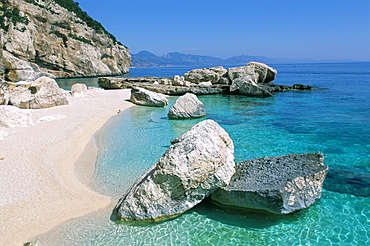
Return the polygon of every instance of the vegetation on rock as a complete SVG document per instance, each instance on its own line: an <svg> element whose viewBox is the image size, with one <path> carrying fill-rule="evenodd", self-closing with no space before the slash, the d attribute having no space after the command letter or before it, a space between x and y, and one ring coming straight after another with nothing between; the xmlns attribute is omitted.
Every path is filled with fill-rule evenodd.
<svg viewBox="0 0 370 246"><path fill-rule="evenodd" d="M78 36L71 34L68 36L74 39L88 44L93 45L92 41L81 36Z"/></svg>
<svg viewBox="0 0 370 246"><path fill-rule="evenodd" d="M29 20L27 17L28 16L21 16L20 13L19 9L15 7L11 8L10 8L3 5L1 6L0 7L0 28L4 30L4 31L8 31L9 27L9 23L13 23L13 24L15 27L17 23L22 23L28 26ZM24 29L22 29L19 31L23 30L24 32Z"/></svg>
<svg viewBox="0 0 370 246"><path fill-rule="evenodd" d="M84 11L79 7L79 3L72 0L54 0L54 2L71 12L75 13L77 17L81 19L88 26L95 30L97 34L105 34L115 43L122 45L122 43L118 42L115 36L108 32L102 25L102 24L97 21L93 19ZM23 0L25 1L40 7L45 8L55 13L55 12L48 8L40 4L34 0ZM80 24L82 22L76 21ZM83 40L77 39L78 40L82 41ZM85 42L86 44L86 40L82 42Z"/></svg>

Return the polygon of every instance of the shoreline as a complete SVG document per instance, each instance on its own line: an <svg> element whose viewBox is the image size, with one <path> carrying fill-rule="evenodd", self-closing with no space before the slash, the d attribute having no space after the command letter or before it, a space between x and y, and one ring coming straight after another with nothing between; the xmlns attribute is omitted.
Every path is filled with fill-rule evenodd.
<svg viewBox="0 0 370 246"><path fill-rule="evenodd" d="M129 102L130 90L115 90L109 91L98 89L92 89L87 92L87 97L76 98L69 96L69 105L44 109L32 110L33 126L21 128L0 128L0 140L2 147L0 151L0 165L2 170L0 174L0 191L2 195L0 202L0 217L2 229L0 233L0 245L21 245L49 231L70 219L80 217L106 207L112 203L112 198L96 193L88 184L94 173L98 151L93 142L93 135L113 116L120 110L124 110L134 105Z"/></svg>

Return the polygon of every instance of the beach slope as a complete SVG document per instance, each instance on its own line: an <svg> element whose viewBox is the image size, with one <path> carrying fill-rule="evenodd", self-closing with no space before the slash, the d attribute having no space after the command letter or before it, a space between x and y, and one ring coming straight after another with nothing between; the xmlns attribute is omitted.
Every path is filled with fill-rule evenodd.
<svg viewBox="0 0 370 246"><path fill-rule="evenodd" d="M69 97L69 105L61 106L45 109L31 110L33 122L32 126L21 128L0 128L0 220L1 224L0 237L0 245L20 245L70 219L82 216L109 205L111 198L99 194L91 190L86 184L93 175L97 153L91 141L94 133L112 116L132 105L128 100L130 96L130 90L122 90L106 91L98 88L87 91L87 97Z"/></svg>

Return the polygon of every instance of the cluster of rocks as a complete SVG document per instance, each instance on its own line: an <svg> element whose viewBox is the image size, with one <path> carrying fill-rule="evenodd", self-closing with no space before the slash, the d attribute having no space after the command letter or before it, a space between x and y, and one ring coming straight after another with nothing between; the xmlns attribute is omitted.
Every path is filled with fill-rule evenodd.
<svg viewBox="0 0 370 246"><path fill-rule="evenodd" d="M206 115L206 110L204 104L199 100L195 94L190 93L186 93L185 95L179 97L169 111L168 114L169 119L181 119L196 118L201 117ZM130 101L135 104L145 106L162 107L168 105L168 100L164 95L145 89L138 87L132 87L131 92Z"/></svg>
<svg viewBox="0 0 370 246"><path fill-rule="evenodd" d="M32 125L32 111L29 109L39 109L52 107L56 106L67 105L69 102L67 98L70 94L74 97L83 97L87 96L87 88L85 84L81 84L79 83L72 85L70 93L59 87L55 80L48 77L41 77L31 82L20 81L16 83L8 82L1 80L0 83L0 127L14 128L21 127L26 127Z"/></svg>
<svg viewBox="0 0 370 246"><path fill-rule="evenodd" d="M211 196L211 198L216 204L229 207L261 209L280 214L290 213L307 207L321 197L322 185L329 168L323 164L324 157L321 153L295 154L284 156L256 159L234 164L234 145L227 132L212 120L204 120L196 125L187 132L177 139L173 140L171 145L162 157L138 179L119 201L112 213L112 218L118 221L159 221L175 217L190 209L207 197Z"/></svg>
<svg viewBox="0 0 370 246"><path fill-rule="evenodd" d="M275 69L265 64L256 62L249 62L246 66L236 67L226 69L221 66L217 67L196 69L189 71L182 76L176 75L172 78L148 77L126 78L100 77L98 81L99 86L106 89L114 89L140 87L163 94L172 95L182 95L187 93L200 94L235 93L250 96L260 96L264 97L271 96L271 93L289 90L306 90L311 89L311 87L298 84L291 86L276 85L271 82L275 79L277 72Z"/></svg>
<svg viewBox="0 0 370 246"><path fill-rule="evenodd" d="M19 86L19 83L15 86L11 84L5 82L1 82L0 101L0 105L11 105L15 106L19 108L28 109L38 109L51 107L56 106L64 105L68 104L67 95L66 91L60 88L59 87L55 80L48 77L43 76L33 81L26 85Z"/></svg>

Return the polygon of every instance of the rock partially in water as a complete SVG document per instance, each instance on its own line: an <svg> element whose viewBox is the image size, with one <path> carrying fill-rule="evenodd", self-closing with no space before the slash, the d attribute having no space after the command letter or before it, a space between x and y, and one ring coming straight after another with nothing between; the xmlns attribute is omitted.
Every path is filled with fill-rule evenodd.
<svg viewBox="0 0 370 246"><path fill-rule="evenodd" d="M171 108L168 113L168 117L171 119L179 119L198 118L206 115L206 110L204 105L197 97L197 96L191 93L188 93L184 95L179 97Z"/></svg>
<svg viewBox="0 0 370 246"><path fill-rule="evenodd" d="M145 106L162 107L168 105L168 101L166 97L165 96L152 91L148 90L138 87L132 87L131 92L130 101L136 104Z"/></svg>
<svg viewBox="0 0 370 246"><path fill-rule="evenodd" d="M272 96L270 92L269 91L262 88L258 85L254 83L251 83L250 81L237 78L238 79L233 80L233 83L234 87L237 83L238 85L238 90L239 94L248 96L259 97L268 97Z"/></svg>
<svg viewBox="0 0 370 246"><path fill-rule="evenodd" d="M7 98L8 103L17 107L27 109L37 109L46 108L68 104L67 95L65 91L59 87L55 80L47 77L43 76L34 81L30 84L29 88L23 87L17 87L9 91Z"/></svg>
<svg viewBox="0 0 370 246"><path fill-rule="evenodd" d="M159 161L148 170L136 182L120 200L113 211L112 218L121 221L157 221L171 218L181 214L190 209L207 197L215 190L220 187L226 186L234 172L234 148L233 143L227 132L222 128L213 120L206 120L199 123L193 127L187 132L177 139L176 143L170 146L166 152L159 160Z"/></svg>
<svg viewBox="0 0 370 246"><path fill-rule="evenodd" d="M26 127L32 125L32 116L30 111L25 109L20 109L14 106L6 105L1 105L0 108L0 126L3 127L13 128L20 127Z"/></svg>
<svg viewBox="0 0 370 246"><path fill-rule="evenodd" d="M308 153L306 154L293 154L285 156L281 156L255 159L242 162L236 164L236 171L231 180L230 184L215 191L212 195L212 200L218 204L225 206L266 210L273 213L286 214L308 207L321 197L323 182L328 171L328 167L324 165L324 158L323 154L317 153Z"/></svg>
<svg viewBox="0 0 370 246"><path fill-rule="evenodd" d="M98 85L103 88L108 89L126 89L135 87L139 87L159 93L169 95L183 95L187 93L191 93L199 95L203 95L224 93L229 91L229 85L218 84L210 86L205 86L192 83L188 81L183 80L183 76L176 75L174 78L148 77L125 78L109 77L100 77L98 80Z"/></svg>
<svg viewBox="0 0 370 246"><path fill-rule="evenodd" d="M367 171L359 168L346 166L339 166L331 168L324 183L324 188L328 190L342 193L346 193L351 194L357 196L361 196L366 197L370 196L370 173Z"/></svg>
<svg viewBox="0 0 370 246"><path fill-rule="evenodd" d="M277 70L265 64L256 62L250 62L245 66L252 67L253 69L253 71L259 75L258 78L257 82L260 83L267 83L274 80L277 74Z"/></svg>
<svg viewBox="0 0 370 246"><path fill-rule="evenodd" d="M268 83L276 77L277 71L271 67L270 67L265 64L254 62L250 62L245 66L239 67L229 68L228 75L231 81L230 92L236 93L249 96L266 97L272 96L270 92L275 91L275 89L269 87L276 85Z"/></svg>
<svg viewBox="0 0 370 246"><path fill-rule="evenodd" d="M271 82L276 77L277 71L273 68L263 63L251 62L245 66L228 68L228 70L222 67L203 68L191 70L184 74L184 76L176 75L172 78L150 77L125 78L103 77L98 79L99 86L106 89L115 89L119 88L123 89L130 88L137 86L160 93L170 95L183 95L187 93L192 93L198 95L205 95L222 93L225 94L239 94L254 97L270 97L271 93L292 90L309 90L313 89L309 86L298 85L290 86L277 85Z"/></svg>
<svg viewBox="0 0 370 246"><path fill-rule="evenodd" d="M300 84L294 84L291 88L291 89L296 90L311 90L312 88L312 86Z"/></svg>

